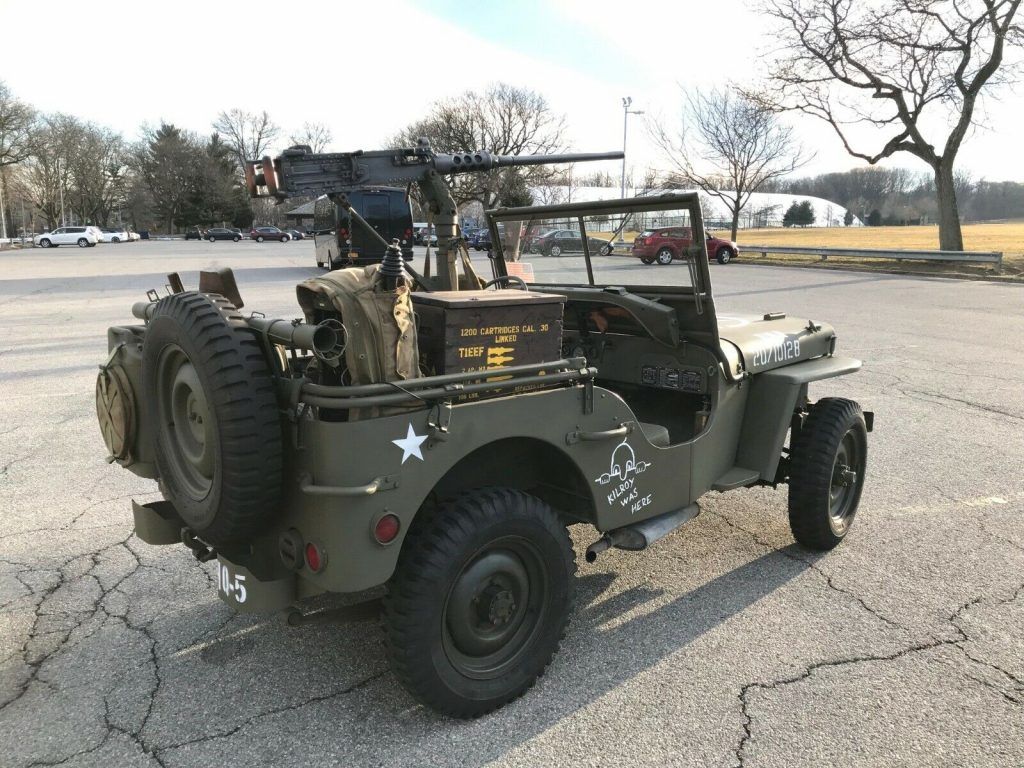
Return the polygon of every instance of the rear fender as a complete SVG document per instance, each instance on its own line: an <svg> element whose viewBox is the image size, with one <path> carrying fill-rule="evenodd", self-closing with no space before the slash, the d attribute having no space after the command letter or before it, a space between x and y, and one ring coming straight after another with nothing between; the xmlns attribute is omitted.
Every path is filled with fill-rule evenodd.
<svg viewBox="0 0 1024 768"><path fill-rule="evenodd" d="M862 365L860 360L842 357L821 357L753 375L750 379L750 389L738 447L736 465L758 471L761 481L774 482L786 435L794 412L802 398L806 397L807 385L812 382L840 376L858 371Z"/></svg>

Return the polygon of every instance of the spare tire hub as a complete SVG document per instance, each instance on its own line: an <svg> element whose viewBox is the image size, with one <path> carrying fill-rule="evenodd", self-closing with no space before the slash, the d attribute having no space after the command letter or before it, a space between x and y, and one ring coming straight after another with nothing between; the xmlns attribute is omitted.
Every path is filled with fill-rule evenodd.
<svg viewBox="0 0 1024 768"><path fill-rule="evenodd" d="M162 354L158 368L158 396L161 420L167 426L169 457L176 466L190 496L197 499L205 497L210 491L215 471L215 449L214 422L211 418L206 396L195 368L180 347L168 346Z"/></svg>

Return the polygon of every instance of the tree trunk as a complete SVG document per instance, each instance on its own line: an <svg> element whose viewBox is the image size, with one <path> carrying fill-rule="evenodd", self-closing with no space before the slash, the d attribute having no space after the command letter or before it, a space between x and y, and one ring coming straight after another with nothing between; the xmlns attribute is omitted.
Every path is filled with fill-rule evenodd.
<svg viewBox="0 0 1024 768"><path fill-rule="evenodd" d="M738 205L732 207L731 241L735 242L738 234L738 226L740 215L740 209Z"/></svg>
<svg viewBox="0 0 1024 768"><path fill-rule="evenodd" d="M939 220L939 246L941 250L963 251L963 241L954 183L952 163L941 163L934 168Z"/></svg>

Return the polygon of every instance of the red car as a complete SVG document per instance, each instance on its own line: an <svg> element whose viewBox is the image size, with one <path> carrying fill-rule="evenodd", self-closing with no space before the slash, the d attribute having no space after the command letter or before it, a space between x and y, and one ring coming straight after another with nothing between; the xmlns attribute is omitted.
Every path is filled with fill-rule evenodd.
<svg viewBox="0 0 1024 768"><path fill-rule="evenodd" d="M674 260L682 259L685 254L685 249L691 245L693 236L689 227L667 227L653 230L646 230L635 238L632 249L632 255L640 258L643 263L648 264L657 263L661 265L668 265ZM740 255L735 242L718 238L706 233L707 253L721 264L726 264Z"/></svg>
<svg viewBox="0 0 1024 768"><path fill-rule="evenodd" d="M292 237L287 233L274 226L264 226L251 229L250 234L250 239L260 243L266 240L276 240L280 242L288 242Z"/></svg>

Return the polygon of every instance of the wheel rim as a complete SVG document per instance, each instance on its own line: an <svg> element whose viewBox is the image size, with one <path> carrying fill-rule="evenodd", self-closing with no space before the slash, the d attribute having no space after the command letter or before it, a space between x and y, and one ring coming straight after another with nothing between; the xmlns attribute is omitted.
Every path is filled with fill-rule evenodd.
<svg viewBox="0 0 1024 768"><path fill-rule="evenodd" d="M672 259L672 253L666 249L664 249L657 254L657 260L659 264L663 265L667 265L671 263Z"/></svg>
<svg viewBox="0 0 1024 768"><path fill-rule="evenodd" d="M85 247L88 245L88 241L86 239L82 238L83 239L79 239L78 243L79 247Z"/></svg>
<svg viewBox="0 0 1024 768"><path fill-rule="evenodd" d="M450 662L461 675L476 679L491 679L502 675L526 653L540 626L548 605L549 577L546 564L538 548L526 538L511 536L495 540L474 555L456 578L447 597L442 618L442 645Z"/></svg>
<svg viewBox="0 0 1024 768"><path fill-rule="evenodd" d="M168 458L175 466L177 476L188 495L195 499L203 499L211 491L215 468L215 444L214 427L204 390L194 367L182 349L171 344L162 353L157 366L157 405Z"/></svg>
<svg viewBox="0 0 1024 768"><path fill-rule="evenodd" d="M721 249L718 255L719 261L722 263L728 263L731 258L731 253L726 249Z"/></svg>
<svg viewBox="0 0 1024 768"><path fill-rule="evenodd" d="M561 248L557 246L552 246L550 250L550 255L558 257L561 253Z"/></svg>
<svg viewBox="0 0 1024 768"><path fill-rule="evenodd" d="M863 480L863 457L854 430L848 430L840 443L833 467L829 498L829 513L834 530L841 534L849 526L855 511L859 488Z"/></svg>

